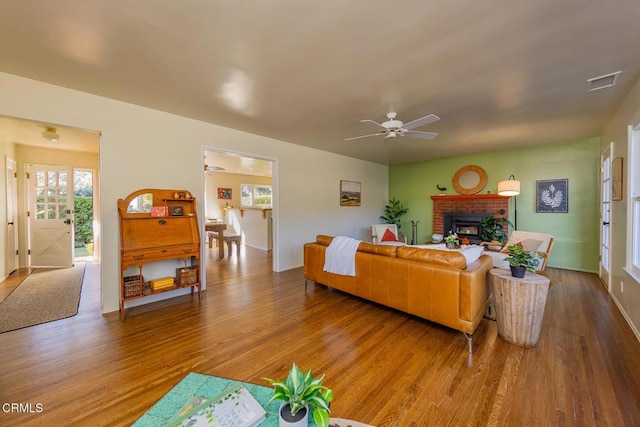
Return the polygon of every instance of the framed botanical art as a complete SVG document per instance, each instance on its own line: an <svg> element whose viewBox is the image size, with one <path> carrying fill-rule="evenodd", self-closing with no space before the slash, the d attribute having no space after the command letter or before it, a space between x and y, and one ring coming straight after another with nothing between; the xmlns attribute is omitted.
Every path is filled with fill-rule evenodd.
<svg viewBox="0 0 640 427"><path fill-rule="evenodd" d="M231 199L232 197L232 189L230 188L219 188L217 189L218 193L218 199Z"/></svg>
<svg viewBox="0 0 640 427"><path fill-rule="evenodd" d="M568 179L557 179L553 180L536 180L536 212L541 213L568 213Z"/></svg>
<svg viewBox="0 0 640 427"><path fill-rule="evenodd" d="M340 206L361 206L361 183L353 181L341 180L340 183Z"/></svg>
<svg viewBox="0 0 640 427"><path fill-rule="evenodd" d="M611 201L619 201L623 199L623 185L622 187L623 162L621 157L617 157L619 158L614 159L612 163L611 188Z"/></svg>

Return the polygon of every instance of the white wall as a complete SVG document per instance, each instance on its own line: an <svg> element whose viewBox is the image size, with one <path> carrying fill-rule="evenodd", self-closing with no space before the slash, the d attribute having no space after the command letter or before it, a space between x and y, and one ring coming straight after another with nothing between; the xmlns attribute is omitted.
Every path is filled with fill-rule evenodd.
<svg viewBox="0 0 640 427"><path fill-rule="evenodd" d="M275 159L274 189L277 200L274 206L274 257L277 271L302 266L302 245L321 233L367 239L370 224L376 223L388 196L388 170L386 166L345 157L125 103L0 72L0 114L92 130L101 131L101 170L102 284L103 312L117 311L119 298L119 244L117 200L138 189L147 188L186 189L201 199L204 193L203 166L203 149L234 151ZM339 207L339 179L362 182L362 207ZM199 204L200 214L203 218L203 205Z"/></svg>
<svg viewBox="0 0 640 427"><path fill-rule="evenodd" d="M627 240L630 234L627 227L628 185L629 181L627 164L629 160L628 151L628 126L640 119L640 78L634 85L622 104L607 125L601 137L601 153L613 141L613 148L612 158L623 157L623 200L611 202L611 268L612 272L611 289L611 294L640 340L640 283L624 271L627 254Z"/></svg>

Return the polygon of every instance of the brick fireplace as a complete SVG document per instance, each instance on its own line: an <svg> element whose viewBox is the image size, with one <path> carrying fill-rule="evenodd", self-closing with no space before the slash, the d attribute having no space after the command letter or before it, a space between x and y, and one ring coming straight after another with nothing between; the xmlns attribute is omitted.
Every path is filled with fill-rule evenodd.
<svg viewBox="0 0 640 427"><path fill-rule="evenodd" d="M503 217L508 219L509 202L509 197L492 194L477 194L473 195L437 195L431 196L433 203L433 233L448 234L448 230L444 230L445 226L445 213L463 213L467 214L474 213L491 213L496 217ZM505 223L505 232L508 231Z"/></svg>

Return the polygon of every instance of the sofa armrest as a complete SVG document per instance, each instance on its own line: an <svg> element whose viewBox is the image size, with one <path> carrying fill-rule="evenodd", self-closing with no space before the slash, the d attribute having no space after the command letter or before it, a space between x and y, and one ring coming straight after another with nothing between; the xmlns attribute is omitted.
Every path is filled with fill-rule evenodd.
<svg viewBox="0 0 640 427"><path fill-rule="evenodd" d="M486 255L481 255L477 261L467 266L467 268L460 273L460 300L459 315L461 319L475 323L481 318L485 311L489 296L489 292L487 279L488 273L493 266L492 258Z"/></svg>

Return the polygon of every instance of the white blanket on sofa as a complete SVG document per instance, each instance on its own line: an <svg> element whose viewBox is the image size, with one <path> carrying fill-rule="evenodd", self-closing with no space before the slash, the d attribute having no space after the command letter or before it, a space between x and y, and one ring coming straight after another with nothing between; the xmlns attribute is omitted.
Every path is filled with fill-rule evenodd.
<svg viewBox="0 0 640 427"><path fill-rule="evenodd" d="M327 272L336 274L354 276L356 275L355 268L355 257L360 241L349 237L341 236L335 236L325 251L325 261L323 270Z"/></svg>

